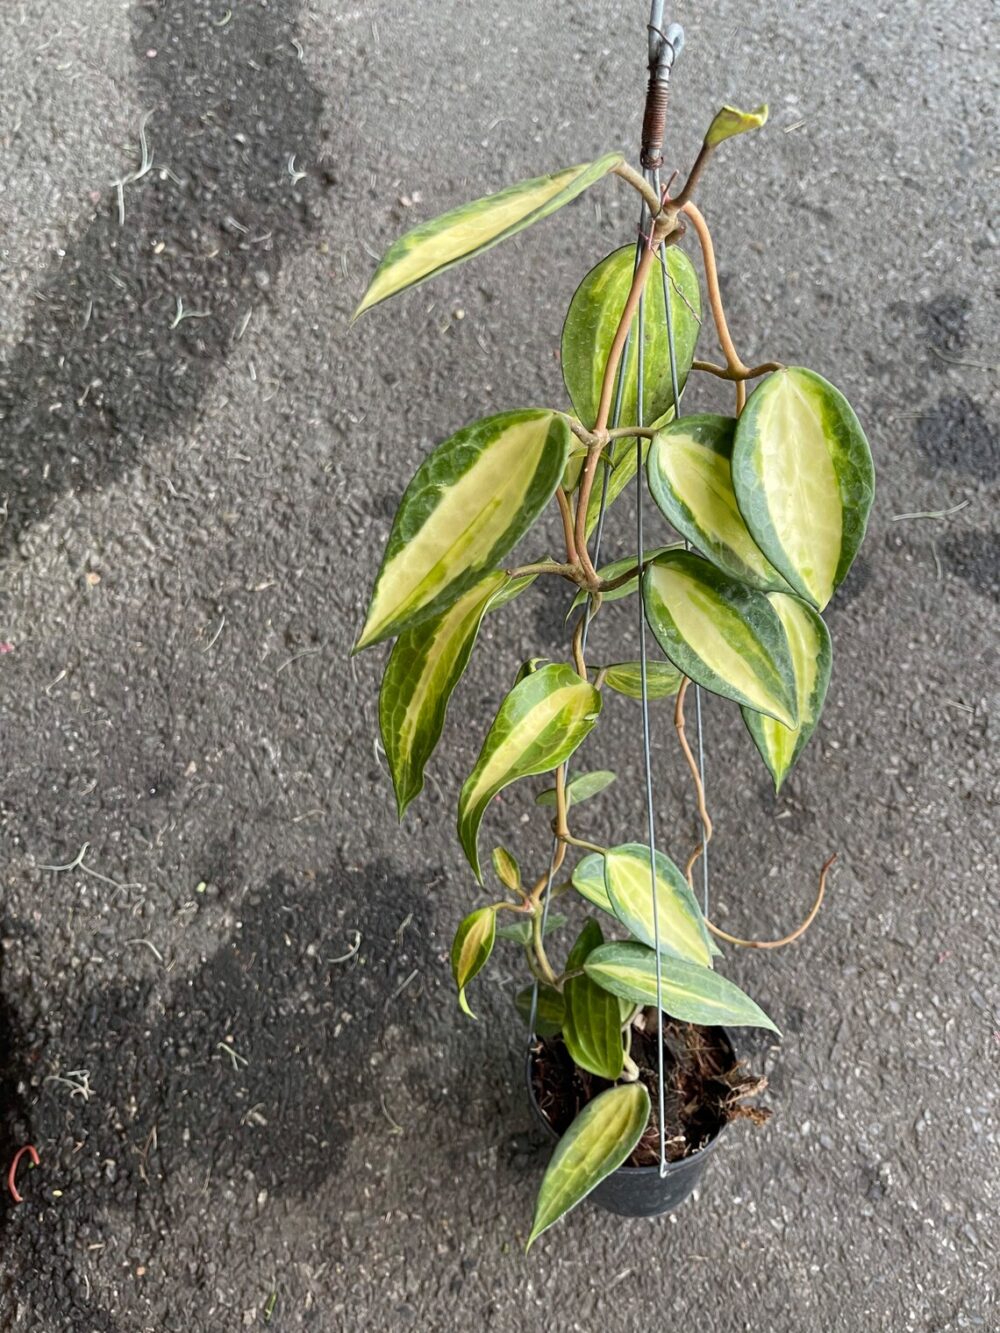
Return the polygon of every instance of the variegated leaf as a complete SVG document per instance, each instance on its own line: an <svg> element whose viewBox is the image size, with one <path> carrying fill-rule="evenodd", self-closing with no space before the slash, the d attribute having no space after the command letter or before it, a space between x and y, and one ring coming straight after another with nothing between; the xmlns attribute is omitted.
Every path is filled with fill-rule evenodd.
<svg viewBox="0 0 1000 1333"><path fill-rule="evenodd" d="M563 987L565 1011L563 1026L563 1038L568 1052L577 1066L612 1082L621 1076L624 1059L619 999L598 986L585 975L569 976ZM587 921L567 959L566 972L573 973L582 969L588 956L603 943L603 934L598 923L592 919Z"/></svg>
<svg viewBox="0 0 1000 1333"><path fill-rule="evenodd" d="M736 419L712 414L687 415L663 427L652 442L647 460L647 477L651 493L667 520L720 569L745 582L764 590L789 590L786 582L757 547L741 515L732 483L731 464Z"/></svg>
<svg viewBox="0 0 1000 1333"><path fill-rule="evenodd" d="M599 853L593 853L584 857L575 867L572 874L572 884L581 895L595 906L614 917L614 911L610 902L605 884L604 865L604 856Z"/></svg>
<svg viewBox="0 0 1000 1333"><path fill-rule="evenodd" d="M457 600L447 611L406 631L396 640L386 666L379 697L379 715L381 735L394 786L399 819L423 786L425 767L441 735L451 694L467 666L484 613L508 581L506 573L496 572L485 576Z"/></svg>
<svg viewBox="0 0 1000 1333"><path fill-rule="evenodd" d="M526 1249L546 1230L590 1193L602 1180L628 1159L645 1130L650 1115L650 1097L644 1084L636 1082L618 1085L601 1093L586 1105L557 1144L541 1185L532 1228Z"/></svg>
<svg viewBox="0 0 1000 1333"><path fill-rule="evenodd" d="M490 729L474 769L463 786L459 801L458 833L461 844L479 881L481 876L477 843L479 828L488 803L502 789L517 779L550 771L569 757L589 734L602 707L600 693L565 665L554 663L542 667L518 682L505 698Z"/></svg>
<svg viewBox="0 0 1000 1333"><path fill-rule="evenodd" d="M391 530L363 632L355 650L400 634L450 607L488 571L492 570L523 536L556 491L572 437L564 417L551 411L530 409L496 415L474 423L439 445L417 470L404 495Z"/></svg>
<svg viewBox="0 0 1000 1333"><path fill-rule="evenodd" d="M797 725L794 673L783 624L765 595L723 574L707 561L691 552L671 551L648 566L642 583L646 619L666 656L684 674L707 689L773 717L789 726Z"/></svg>
<svg viewBox="0 0 1000 1333"><path fill-rule="evenodd" d="M607 358L632 284L636 251L631 244L611 253L586 275L572 299L563 328L561 357L565 384L577 416L589 430L595 426ZM644 304L644 385L642 423L648 424L674 408L662 279L658 268L646 285ZM677 246L667 249L670 299L679 384L682 388L692 363L699 330L700 304L698 280L690 260ZM619 426L637 425L637 385L638 337L633 335L620 374L623 385Z"/></svg>
<svg viewBox="0 0 1000 1333"><path fill-rule="evenodd" d="M661 960L662 1009L669 1015L682 1021L709 1026L757 1026L779 1032L774 1023L749 996L717 972L691 962L674 958ZM655 1006L657 998L655 951L642 944L630 941L605 944L592 952L584 964L587 975L611 993L640 1004Z"/></svg>
<svg viewBox="0 0 1000 1333"><path fill-rule="evenodd" d="M460 1007L470 1017L475 1018L467 1002L465 991L468 984L488 961L494 946L496 927L496 913L494 907L483 907L466 916L459 926L453 941L450 958L453 975L457 987Z"/></svg>
<svg viewBox="0 0 1000 1333"><path fill-rule="evenodd" d="M656 918L655 923L649 847L634 843L609 848L604 857L605 883L609 901L616 917L638 941L655 948L656 924L659 928L660 953L712 968L712 950L704 919L690 886L677 866L662 852L656 851Z"/></svg>
<svg viewBox="0 0 1000 1333"><path fill-rule="evenodd" d="M791 366L768 376L750 398L737 423L732 465L734 490L741 511L755 542L795 591L822 610L847 573L864 536L874 491L874 469L868 442L849 402L833 385L812 371Z"/></svg>
<svg viewBox="0 0 1000 1333"><path fill-rule="evenodd" d="M391 296L416 285L488 249L562 207L621 163L622 155L613 152L591 163L578 165L550 175L522 181L495 194L462 205L409 231L391 246L380 263L368 289L351 319Z"/></svg>
<svg viewBox="0 0 1000 1333"><path fill-rule="evenodd" d="M604 667L605 676L604 683L618 693L637 700L642 699L641 666L640 662L625 662ZM659 699L676 695L683 679L682 674L668 662L648 661L647 666L647 698Z"/></svg>
<svg viewBox="0 0 1000 1333"><path fill-rule="evenodd" d="M793 729L745 707L741 710L748 729L774 781L777 792L815 730L824 702L831 672L832 652L829 632L821 617L810 605L790 595L771 594L769 598L784 627L793 663L798 711L798 725Z"/></svg>
<svg viewBox="0 0 1000 1333"><path fill-rule="evenodd" d="M502 846L498 846L492 850L491 858L494 871L504 885L514 891L519 891L521 887L521 871L516 858Z"/></svg>

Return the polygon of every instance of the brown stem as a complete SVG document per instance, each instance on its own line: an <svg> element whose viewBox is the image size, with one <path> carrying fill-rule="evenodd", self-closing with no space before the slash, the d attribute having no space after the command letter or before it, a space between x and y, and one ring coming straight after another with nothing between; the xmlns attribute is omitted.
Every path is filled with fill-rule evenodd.
<svg viewBox="0 0 1000 1333"><path fill-rule="evenodd" d="M536 908L532 923L532 941L534 953L542 979L548 984L555 986L557 979L556 975L548 959L544 945L542 929L542 912Z"/></svg>
<svg viewBox="0 0 1000 1333"><path fill-rule="evenodd" d="M702 841L689 858L685 870L686 879L691 883L694 866L713 836L713 825L707 809L704 788L699 769L686 737L684 710L685 695L690 682L686 677L682 682L676 700L674 714L674 723L680 745L695 784L699 816L704 831Z"/></svg>
<svg viewBox="0 0 1000 1333"><path fill-rule="evenodd" d="M566 790L566 778L567 766L565 762L557 767L555 775L556 809L555 827L554 829L556 836L562 839L569 836L567 819L568 809Z"/></svg>
<svg viewBox="0 0 1000 1333"><path fill-rule="evenodd" d="M606 431L611 410L614 385L625 343L656 256L657 239L654 226L653 244L644 248L634 274L630 289L606 362L594 434L599 436ZM592 579L597 577L587 551L586 527L589 502L598 464L604 445L602 441L589 449L579 489L576 512L575 543L578 557L585 574Z"/></svg>
<svg viewBox="0 0 1000 1333"><path fill-rule="evenodd" d="M560 486L556 490L556 497L562 521L567 562L572 565L577 565L577 553L573 529L573 518L569 500L564 487Z"/></svg>
<svg viewBox="0 0 1000 1333"><path fill-rule="evenodd" d="M516 578L530 575L553 574L559 575L579 585L583 583L579 566L575 563L562 563L551 561L542 561L512 568L506 571L509 577Z"/></svg>
<svg viewBox="0 0 1000 1333"><path fill-rule="evenodd" d="M809 914L796 929L780 939L768 941L748 940L733 936L706 920L707 927L715 936L731 944L741 947L755 949L775 949L790 944L800 937L810 926L818 913L824 897L827 875L837 856L835 852L827 860L821 869L817 895Z"/></svg>
<svg viewBox="0 0 1000 1333"><path fill-rule="evenodd" d="M579 619L575 628L572 641L572 647L575 670L582 680L588 680L586 663L583 650L583 630L587 620L587 616L583 615Z"/></svg>
<svg viewBox="0 0 1000 1333"><path fill-rule="evenodd" d="M754 367L738 369L720 366L714 363L695 359L692 364L693 369L711 374L731 381L735 381L755 378L784 369L784 364L777 362L766 362Z"/></svg>
<svg viewBox="0 0 1000 1333"><path fill-rule="evenodd" d="M682 209L691 201L694 191L707 164L714 150L714 145L709 144L706 139L702 144L697 157L680 192L676 197L675 203L678 208Z"/></svg>
<svg viewBox="0 0 1000 1333"><path fill-rule="evenodd" d="M729 331L722 301L712 237L705 219L698 207L689 200L684 205L683 212L691 221L697 233L702 252L710 304L720 346L730 371L736 370L744 374L748 369L737 353Z"/></svg>
<svg viewBox="0 0 1000 1333"><path fill-rule="evenodd" d="M640 173L626 163L622 162L613 169L613 173L628 183L643 196L654 218L660 210L660 201L653 188Z"/></svg>

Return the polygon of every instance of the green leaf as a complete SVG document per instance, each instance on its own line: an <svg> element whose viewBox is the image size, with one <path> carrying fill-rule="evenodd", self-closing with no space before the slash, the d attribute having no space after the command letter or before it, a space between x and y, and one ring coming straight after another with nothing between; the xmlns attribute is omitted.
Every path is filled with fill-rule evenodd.
<svg viewBox="0 0 1000 1333"><path fill-rule="evenodd" d="M726 105L721 108L714 118L705 137L705 143L713 147L729 138L761 127L766 123L768 116L768 104L763 104L755 110L748 112Z"/></svg>
<svg viewBox="0 0 1000 1333"><path fill-rule="evenodd" d="M613 1082L620 1077L625 1059L621 1028L620 1003L617 997L597 985L584 974L567 979L563 988L565 1011L563 1037L568 1053L578 1067ZM597 921L588 920L567 960L567 973L584 967L587 958L603 941L603 934Z"/></svg>
<svg viewBox="0 0 1000 1333"><path fill-rule="evenodd" d="M527 946L532 942L532 923L529 919L517 921L497 929L497 937ZM563 915L556 913L551 913L546 921L543 933L543 937L547 936L566 924L567 918Z"/></svg>
<svg viewBox="0 0 1000 1333"><path fill-rule="evenodd" d="M656 904L660 938L660 952L711 968L712 953L709 936L702 913L690 887L681 871L664 853L657 851L655 856L656 874ZM606 890L614 914L636 939L651 947L655 947L655 937L649 847L632 842L609 849L604 857Z"/></svg>
<svg viewBox="0 0 1000 1333"><path fill-rule="evenodd" d="M831 674L832 652L829 632L821 617L811 606L792 596L772 593L769 598L784 627L793 663L798 711L798 726L791 729L744 706L742 713L748 729L774 781L777 792L810 738L819 720Z"/></svg>
<svg viewBox="0 0 1000 1333"><path fill-rule="evenodd" d="M468 426L437 447L417 471L406 490L394 520L364 628L355 650L397 635L453 605L476 582L503 559L533 523L555 492L572 438L564 416L545 410L528 409L491 416Z"/></svg>
<svg viewBox="0 0 1000 1333"><path fill-rule="evenodd" d="M539 982L538 995L538 1003L535 1021L535 1035L542 1037L555 1036L561 1031L564 1019L564 1003L562 995L557 989ZM516 993L515 1006L526 1024L530 1022L533 987L529 986Z"/></svg>
<svg viewBox="0 0 1000 1333"><path fill-rule="evenodd" d="M572 874L572 882L575 889L587 900L610 915L615 916L605 887L604 860L603 854L594 853L586 856L577 864Z"/></svg>
<svg viewBox="0 0 1000 1333"><path fill-rule="evenodd" d="M681 959L663 959L661 970L663 1010L679 1020L709 1026L759 1026L778 1032L774 1023L742 990L713 970ZM636 942L612 942L597 949L589 956L584 966L588 975L601 986L622 998L646 1005L656 1005L656 963L654 950Z"/></svg>
<svg viewBox="0 0 1000 1333"><path fill-rule="evenodd" d="M588 430L595 426L606 362L632 284L636 252L634 244L611 253L586 275L572 298L562 332L561 357L566 388L577 416ZM674 408L661 273L658 268L645 289L644 316L644 389L642 422L648 424ZM700 296L696 273L686 254L675 245L667 249L670 297L679 384L682 388L692 363L700 325ZM622 404L619 426L636 426L638 337L632 336L624 366ZM627 442L634 454L634 440Z"/></svg>
<svg viewBox="0 0 1000 1333"><path fill-rule="evenodd" d="M606 790L616 779L616 775L609 771L594 771L580 774L570 780L566 789L567 809L574 804L578 804ZM536 797L536 804L540 806L556 806L556 790L552 788L541 792Z"/></svg>
<svg viewBox="0 0 1000 1333"><path fill-rule="evenodd" d="M450 698L468 663L483 616L490 605L509 580L504 572L488 573L444 613L401 634L394 645L384 672L379 699L380 731L394 787L399 818L424 786L424 769L441 736Z"/></svg>
<svg viewBox="0 0 1000 1333"><path fill-rule="evenodd" d="M874 468L868 443L850 403L834 386L812 371L792 366L769 375L750 397L737 423L732 463L733 483L740 510L757 545L795 591L822 610L848 572L864 536L874 492Z"/></svg>
<svg viewBox="0 0 1000 1333"><path fill-rule="evenodd" d="M497 846L493 851L491 856L493 868L497 876L504 885L515 892L520 890L522 881L519 865L515 857L501 846Z"/></svg>
<svg viewBox="0 0 1000 1333"><path fill-rule="evenodd" d="M475 910L462 921L455 935L451 950L451 965L454 979L459 991L459 1004L463 1011L472 1018L476 1017L469 1008L464 989L487 962L493 950L496 931L495 908L491 906Z"/></svg>
<svg viewBox="0 0 1000 1333"><path fill-rule="evenodd" d="M490 603L489 610L497 610L511 602L535 582L537 574L528 574L509 579L505 585Z"/></svg>
<svg viewBox="0 0 1000 1333"><path fill-rule="evenodd" d="M606 1177L628 1159L645 1130L650 1114L650 1096L641 1081L616 1086L598 1094L576 1117L555 1148L540 1189L531 1233L526 1246L526 1251L541 1234L583 1199Z"/></svg>
<svg viewBox="0 0 1000 1333"><path fill-rule="evenodd" d="M522 181L497 193L460 206L409 231L389 248L379 265L369 287L352 318L352 323L361 313L389 297L418 284L486 250L559 209L624 161L620 154L612 152L591 163L577 165L554 174Z"/></svg>
<svg viewBox="0 0 1000 1333"><path fill-rule="evenodd" d="M711 691L774 717L790 727L797 724L793 665L782 622L765 595L721 573L705 559L690 552L674 551L660 557L645 569L643 592L646 618L665 655L684 674Z"/></svg>
<svg viewBox="0 0 1000 1333"><path fill-rule="evenodd" d="M581 969L589 954L603 943L604 938L600 924L594 918L587 918L567 958L565 971L569 972Z"/></svg>
<svg viewBox="0 0 1000 1333"><path fill-rule="evenodd" d="M638 571L636 556L629 556L617 560L603 567L596 572L603 581L611 581L621 576L631 569ZM627 580L618 587L602 593L602 604L606 605L634 594L638 588L639 577L637 571L635 576ZM644 563L651 561L661 554L674 549L682 549L682 543L674 543L647 550L644 554ZM586 590L581 590L574 598L566 618L568 620L573 611L585 603L589 595Z"/></svg>
<svg viewBox="0 0 1000 1333"><path fill-rule="evenodd" d="M488 804L498 792L517 779L550 771L573 754L595 724L601 708L601 694L567 666L552 663L523 678L506 696L490 729L474 769L462 788L459 800L458 836L478 880L482 881L477 844L479 827Z"/></svg>
<svg viewBox="0 0 1000 1333"><path fill-rule="evenodd" d="M670 664L650 660L647 664L647 695L649 699L659 699L675 695L679 689L684 676ZM641 667L639 662L626 662L611 665L605 668L605 684L618 693L637 700L642 698L641 681Z"/></svg>
<svg viewBox="0 0 1000 1333"><path fill-rule="evenodd" d="M731 465L736 419L710 414L688 415L663 427L652 442L647 461L647 475L650 491L667 520L721 570L759 589L787 591L789 586L757 547L741 515L732 483Z"/></svg>

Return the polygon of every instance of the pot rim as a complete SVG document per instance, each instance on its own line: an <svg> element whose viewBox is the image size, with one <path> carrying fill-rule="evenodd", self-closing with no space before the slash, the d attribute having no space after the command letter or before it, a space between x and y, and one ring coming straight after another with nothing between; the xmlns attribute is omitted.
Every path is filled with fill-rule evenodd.
<svg viewBox="0 0 1000 1333"><path fill-rule="evenodd" d="M616 1168L612 1175L624 1171L631 1176L640 1177L654 1176L661 1178L670 1173L682 1170L697 1160L703 1160L715 1149L727 1127L724 1123L705 1144L683 1157L666 1163L666 1168L662 1175L660 1165L630 1166L626 1163ZM532 1077L532 1066L535 1053L534 1043L539 1040L536 1035L525 1051L525 1079L530 1103L535 1116L551 1139L557 1143L562 1137L541 1110L534 1092ZM734 1054L732 1038L728 1028L718 1026L726 1037Z"/></svg>

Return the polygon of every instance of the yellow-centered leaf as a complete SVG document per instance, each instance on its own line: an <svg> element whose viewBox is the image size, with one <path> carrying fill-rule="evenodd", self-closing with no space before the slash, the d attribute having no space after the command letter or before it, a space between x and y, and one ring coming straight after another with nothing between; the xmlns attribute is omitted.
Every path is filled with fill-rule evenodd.
<svg viewBox="0 0 1000 1333"><path fill-rule="evenodd" d="M791 366L769 375L751 396L737 423L732 462L734 491L746 524L758 546L796 592L822 610L846 575L863 538L873 497L874 471L868 443L855 414L843 394L815 372Z"/></svg>
<svg viewBox="0 0 1000 1333"><path fill-rule="evenodd" d="M352 318L352 323L361 313L389 297L418 284L486 250L562 207L621 163L622 155L612 152L591 163L574 166L554 174L522 181L497 193L460 206L411 230L390 247L377 269L369 287Z"/></svg>
<svg viewBox="0 0 1000 1333"><path fill-rule="evenodd" d="M553 663L542 667L520 680L504 699L487 736L473 772L465 782L459 800L458 836L478 880L482 879L478 851L478 832L485 810L495 795L515 780L554 769L574 752L595 724L601 708L600 692L565 665Z"/></svg>
<svg viewBox="0 0 1000 1333"><path fill-rule="evenodd" d="M572 438L565 418L551 411L530 409L496 415L473 423L436 448L419 468L405 492L391 530L364 628L355 650L402 633L450 607L488 571L492 571L530 527L556 490Z"/></svg>
<svg viewBox="0 0 1000 1333"><path fill-rule="evenodd" d="M641 1081L616 1086L601 1093L580 1112L557 1145L543 1179L538 1197L533 1225L526 1249L548 1228L584 1198L607 1176L627 1160L645 1130L650 1114L650 1096Z"/></svg>

